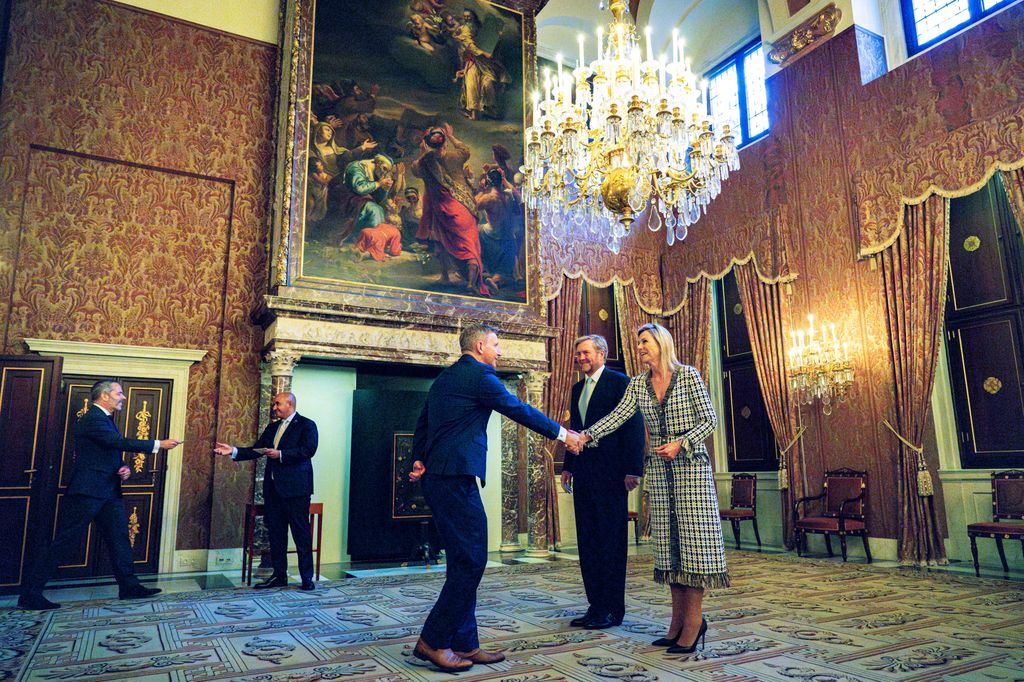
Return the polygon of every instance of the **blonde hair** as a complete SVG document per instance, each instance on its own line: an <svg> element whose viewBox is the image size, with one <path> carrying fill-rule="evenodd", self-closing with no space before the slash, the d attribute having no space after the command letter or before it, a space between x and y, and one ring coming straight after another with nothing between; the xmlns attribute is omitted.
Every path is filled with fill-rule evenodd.
<svg viewBox="0 0 1024 682"><path fill-rule="evenodd" d="M637 339L642 333L646 332L650 334L659 347L660 355L659 361L662 373L667 374L671 373L683 367L683 365L677 358L675 351L673 339L670 332L664 327L655 323L649 323L641 326L637 331Z"/></svg>

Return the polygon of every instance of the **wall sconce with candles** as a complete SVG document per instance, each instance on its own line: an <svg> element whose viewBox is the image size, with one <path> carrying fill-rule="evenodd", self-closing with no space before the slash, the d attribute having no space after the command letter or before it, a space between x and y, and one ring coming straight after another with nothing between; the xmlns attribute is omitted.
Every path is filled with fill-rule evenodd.
<svg viewBox="0 0 1024 682"><path fill-rule="evenodd" d="M823 413L827 415L832 413L833 399L845 402L847 391L854 379L854 373L849 356L847 343L838 341L834 324L828 325L828 332L823 328L815 329L813 314L808 316L809 326L807 330L791 331L791 345L788 353L789 359L788 374L791 393L797 405L809 405L817 399L821 402Z"/></svg>

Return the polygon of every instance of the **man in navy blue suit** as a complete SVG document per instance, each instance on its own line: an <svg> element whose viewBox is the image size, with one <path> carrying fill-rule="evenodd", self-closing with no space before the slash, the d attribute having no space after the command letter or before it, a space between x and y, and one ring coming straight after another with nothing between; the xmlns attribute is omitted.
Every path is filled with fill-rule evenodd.
<svg viewBox="0 0 1024 682"><path fill-rule="evenodd" d="M628 492L638 486L643 470L645 436L642 416L637 412L628 422L582 456L566 451L561 477L563 487L573 494L580 568L589 604L586 614L572 621L570 625L592 629L602 629L621 624L624 615L628 536L627 520ZM578 338L575 343L575 362L586 378L572 386L570 406L570 428L579 431L594 424L614 409L622 398L630 381L628 377L605 366L608 349L606 340L597 334Z"/></svg>
<svg viewBox="0 0 1024 682"><path fill-rule="evenodd" d="M49 546L40 555L33 569L27 573L18 602L20 608L35 610L55 609L61 606L42 597L43 588L64 557L78 546L90 523L95 521L110 548L114 575L119 587L119 598L124 599L145 598L159 593L161 589L144 587L134 574L134 558L128 531L128 521L122 500L121 482L129 478L132 470L123 463L122 452L156 453L161 449L172 449L182 442L174 439L156 440L125 439L118 431L113 421L113 412L121 410L126 397L119 382L104 380L95 383L91 388L89 410L74 424L75 460L56 534Z"/></svg>
<svg viewBox="0 0 1024 682"><path fill-rule="evenodd" d="M272 420L252 447L235 447L217 441L214 451L220 455L230 455L235 461L245 461L267 456L267 462L263 480L264 503L264 519L268 532L273 572L269 578L253 586L256 590L287 586L287 538L289 526L296 546L301 582L300 589L310 591L315 588L309 511L310 499L313 492L313 468L310 460L315 455L318 445L318 431L314 421L297 413L295 394L283 392L274 396L271 406Z"/></svg>
<svg viewBox="0 0 1024 682"><path fill-rule="evenodd" d="M486 427L493 410L546 437L566 442L568 446L579 449L578 433L568 431L536 409L523 403L508 392L496 375L495 368L501 353L496 328L479 324L465 328L460 336L461 358L439 375L432 385L415 430L413 451L417 457L409 478L414 481L422 479L423 491L446 551L446 580L437 601L427 619L413 653L419 659L431 662L444 671L455 672L467 669L475 663L489 664L503 661L504 654L488 652L480 648L475 615L476 594L487 560L487 521L476 480L485 485L487 440Z"/></svg>

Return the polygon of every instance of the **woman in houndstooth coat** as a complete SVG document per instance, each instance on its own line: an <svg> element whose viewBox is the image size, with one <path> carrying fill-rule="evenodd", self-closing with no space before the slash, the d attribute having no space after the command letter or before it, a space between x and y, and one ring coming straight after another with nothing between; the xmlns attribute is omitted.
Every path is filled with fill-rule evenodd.
<svg viewBox="0 0 1024 682"><path fill-rule="evenodd" d="M709 395L699 374L694 368L677 362L671 334L659 324L646 324L638 329L638 359L649 369L632 379L622 400L615 409L584 432L584 442L591 444L619 428L638 410L642 413L651 441L644 472L650 499L652 537L656 543L654 581L670 584L672 596L672 617L668 636L655 643L673 647L676 652L693 652L698 639L702 639L707 627L701 613L704 588L729 587L716 492L711 464L703 441L715 430L717 421Z"/></svg>

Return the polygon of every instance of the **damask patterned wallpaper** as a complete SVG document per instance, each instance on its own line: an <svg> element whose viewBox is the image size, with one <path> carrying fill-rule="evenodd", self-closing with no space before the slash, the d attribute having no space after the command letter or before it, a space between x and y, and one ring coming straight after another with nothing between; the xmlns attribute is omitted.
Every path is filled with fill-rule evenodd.
<svg viewBox="0 0 1024 682"><path fill-rule="evenodd" d="M4 353L24 352L23 337L204 349L209 354L192 370L184 447L174 453L184 462L178 534L178 549L239 546L243 514L238 502L247 498L251 467L213 459L213 436L233 441L253 440L258 411L260 330L249 319L265 289L267 212L271 190L272 128L276 80L276 48L99 0L14 0L0 111L0 317Z"/></svg>
<svg viewBox="0 0 1024 682"><path fill-rule="evenodd" d="M858 174L918 154L915 172L924 177L931 171L952 175L962 154L955 144L955 134L966 126L1014 119L1024 113L1024 6L1016 6L866 85L862 85L855 30L846 31L769 80L772 129L767 138L741 152L742 170L727 181L725 189L681 247L666 249L664 269L667 306L680 293L683 279L722 272L732 260L750 253L782 253L799 278L792 284L795 329L806 327L806 313L814 313L818 321L835 323L850 340L857 376L849 401L827 418L816 408L802 410L809 429L803 440L810 491L820 483L823 470L844 466L869 470L871 482L869 511L873 536L896 537L895 439L880 423L894 415L894 391L888 344L881 273L867 260L858 260L859 235L855 189ZM932 469L938 464L933 440L924 444Z"/></svg>

